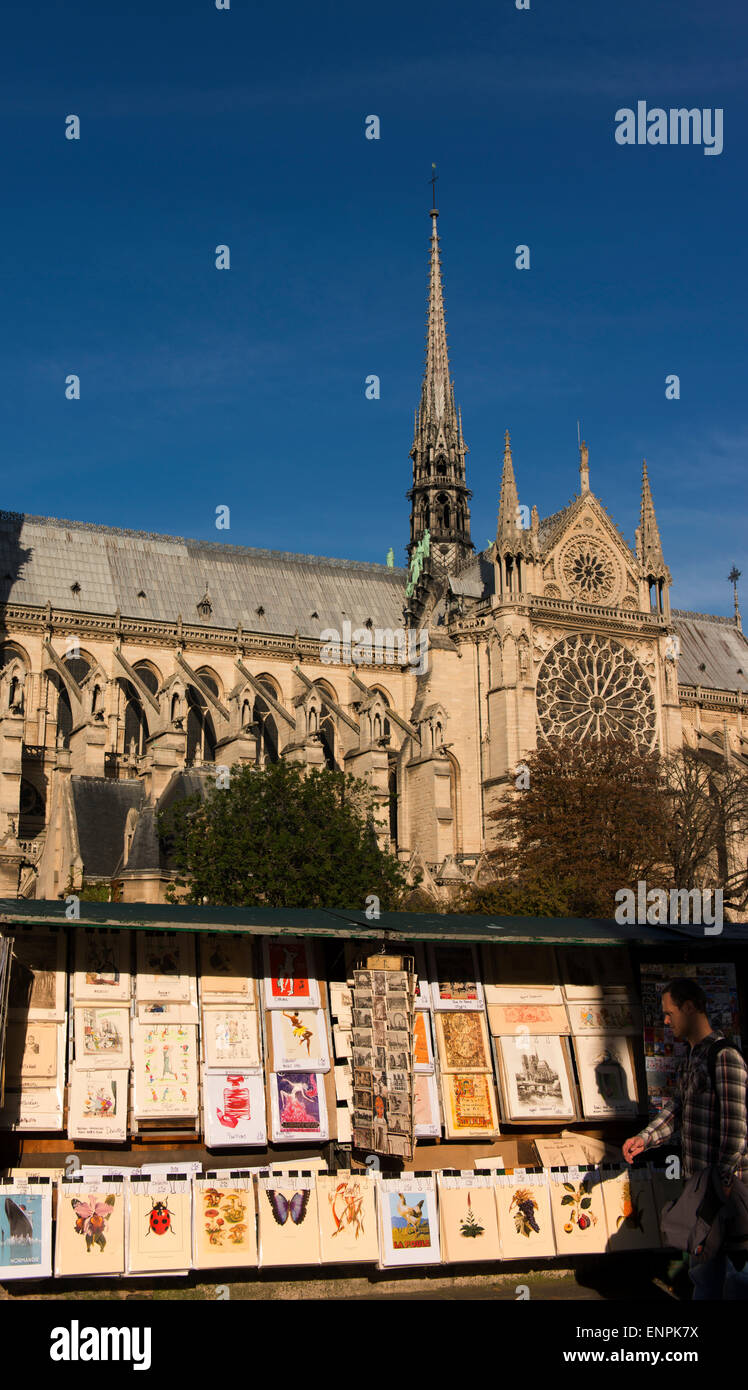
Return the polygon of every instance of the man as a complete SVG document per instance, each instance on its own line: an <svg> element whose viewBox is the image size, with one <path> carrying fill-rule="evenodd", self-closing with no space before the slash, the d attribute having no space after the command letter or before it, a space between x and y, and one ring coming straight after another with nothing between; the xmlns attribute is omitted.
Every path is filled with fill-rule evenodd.
<svg viewBox="0 0 748 1390"><path fill-rule="evenodd" d="M684 1174L686 1178L714 1164L726 1199L730 1197L734 1182L748 1182L748 1136L746 1120L746 1084L748 1072L741 1054L733 1047L724 1046L716 1056L713 1070L716 1086L712 1085L708 1059L712 1043L725 1035L712 1029L706 1013L706 994L694 979L678 978L668 983L661 997L665 1024L671 1028L674 1037L689 1044L689 1053L680 1070L675 1093L649 1125L623 1145L623 1156L628 1164L647 1148L662 1145L680 1130ZM722 1299L725 1295L725 1280L734 1270L724 1246L708 1262L691 1255L689 1275L694 1285L694 1300Z"/></svg>

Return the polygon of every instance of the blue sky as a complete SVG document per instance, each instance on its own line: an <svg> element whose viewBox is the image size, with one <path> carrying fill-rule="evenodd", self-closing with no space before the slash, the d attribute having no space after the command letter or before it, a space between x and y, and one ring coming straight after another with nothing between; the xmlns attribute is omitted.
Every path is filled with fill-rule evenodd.
<svg viewBox="0 0 748 1390"><path fill-rule="evenodd" d="M548 515L577 490L576 418L590 447L591 485L629 541L637 524L642 456L646 456L677 606L731 613L730 565L741 567L748 618L748 407L746 403L746 170L748 16L739 0L712 7L689 0L631 0L616 6L585 0L535 0L522 12L513 1L329 3L260 6L241 0L218 12L212 0L124 0L118 4L42 2L5 9L0 66L3 155L1 400L5 508L237 543L381 561L392 544L401 563L408 534L409 454L423 360L431 162L436 163L451 365L468 445L474 542L494 536L504 429L510 428L521 500ZM653 105L724 109L724 151L708 158L699 147L621 147L613 141L615 112L642 99ZM366 401L363 382L373 372L381 378L381 400ZM64 399L67 374L81 376L81 401ZM515 270L514 247L531 246L531 270ZM65 140L65 116L81 117L81 141ZM215 531L215 507L231 506L231 530ZM381 140L363 138L368 114L381 117ZM217 244L231 247L231 270L215 270ZM665 378L680 375L681 400L665 400Z"/></svg>

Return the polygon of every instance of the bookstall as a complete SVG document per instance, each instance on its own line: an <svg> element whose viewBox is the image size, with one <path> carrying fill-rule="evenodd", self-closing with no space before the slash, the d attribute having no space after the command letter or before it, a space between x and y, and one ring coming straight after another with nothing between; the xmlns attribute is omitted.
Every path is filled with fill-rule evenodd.
<svg viewBox="0 0 748 1390"><path fill-rule="evenodd" d="M660 1246L658 1208L678 1191L677 1153L645 1156L628 1170L619 1145L659 1109L672 1086L680 1050L663 1026L659 993L670 976L695 973L707 992L711 1022L741 1046L746 990L746 927L727 925L718 939L688 927L623 927L604 922L387 914L372 922L362 913L244 910L80 903L80 918L68 919L65 902L0 903L0 1174L0 1278L188 1272L192 1268L372 1263L381 1268L503 1260L531 1261Z"/></svg>

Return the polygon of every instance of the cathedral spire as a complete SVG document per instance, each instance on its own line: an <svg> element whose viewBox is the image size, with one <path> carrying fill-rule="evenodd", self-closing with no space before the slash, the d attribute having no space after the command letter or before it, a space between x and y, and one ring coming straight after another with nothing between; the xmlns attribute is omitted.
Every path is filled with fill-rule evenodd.
<svg viewBox="0 0 748 1390"><path fill-rule="evenodd" d="M497 549L500 554L514 556L521 554L530 555L533 550L531 530L523 524L523 516L528 516L527 511L523 514L519 501L512 456L510 433L508 428L505 432L504 457L498 515L497 538Z"/></svg>
<svg viewBox="0 0 748 1390"><path fill-rule="evenodd" d="M474 550L470 537L470 513L468 503L472 494L466 485L465 460L467 449L463 439L461 418L455 404L453 384L450 379L439 241L437 232L438 210L434 205L430 212L432 227L430 247L429 283L425 365L419 408L416 415L414 439L410 455L413 462L413 485L408 494L411 504L411 533L408 553L410 557L426 530L430 532L432 567L435 573L452 573Z"/></svg>
<svg viewBox="0 0 748 1390"><path fill-rule="evenodd" d="M647 577L656 580L669 577L665 564L648 475L646 460L643 461L640 526L639 530L640 558Z"/></svg>

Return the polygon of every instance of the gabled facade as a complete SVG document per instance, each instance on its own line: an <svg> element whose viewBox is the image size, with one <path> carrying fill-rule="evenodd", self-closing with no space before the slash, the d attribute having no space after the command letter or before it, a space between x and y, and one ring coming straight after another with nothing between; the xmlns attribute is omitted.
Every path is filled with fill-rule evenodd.
<svg viewBox="0 0 748 1390"><path fill-rule="evenodd" d="M748 650L737 607L734 620L674 611L646 463L641 482L641 522L632 548L591 488L589 449L580 445L578 493L568 506L548 517L519 505L518 473L526 489L528 468L516 468L507 431L495 542L477 555L471 540L466 448L449 369L436 209L432 209L426 361L413 443L407 569L244 548L9 513L0 514L0 892L55 898L84 883L114 884L124 900L162 901L173 873L157 837L157 812L178 796L201 790L225 768L286 758L307 766L336 766L368 780L376 796L379 834L438 896L484 876L492 840L491 812L538 741L554 734L622 733L646 747L704 746L748 768Z"/></svg>

